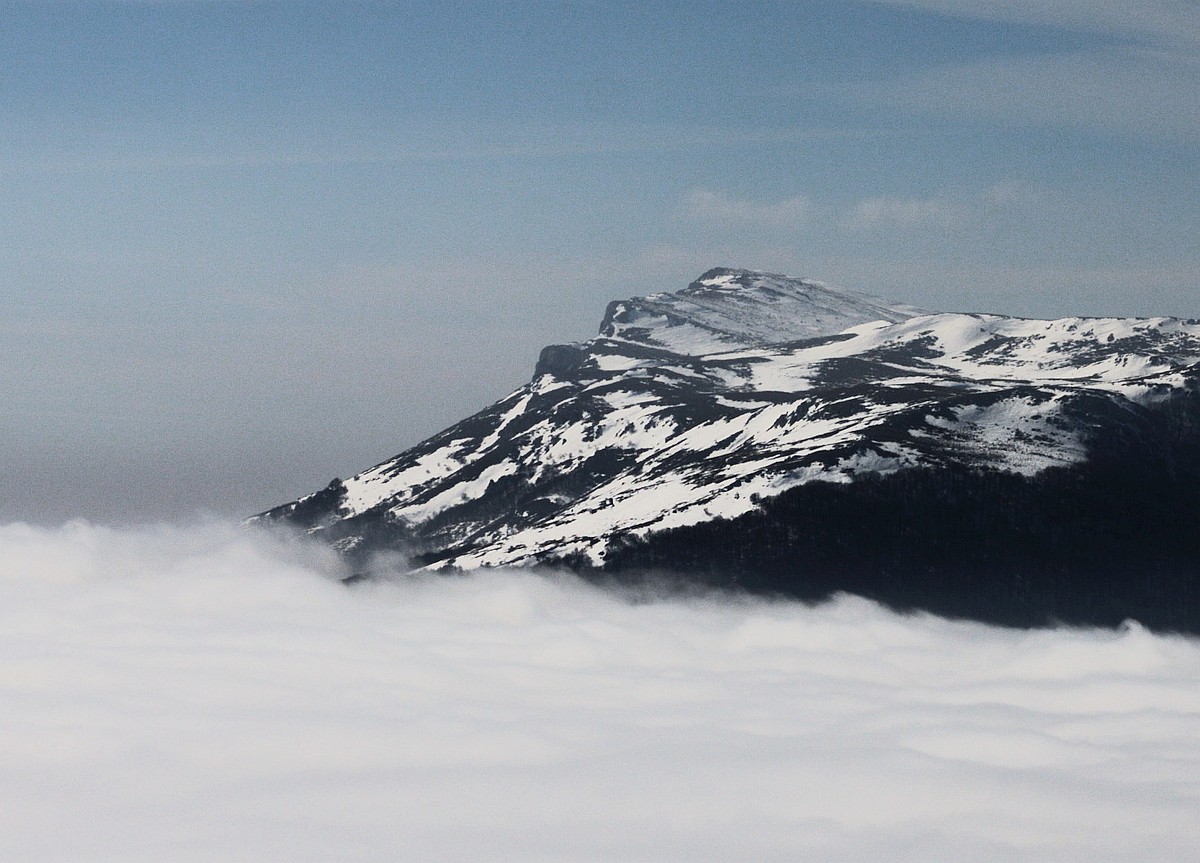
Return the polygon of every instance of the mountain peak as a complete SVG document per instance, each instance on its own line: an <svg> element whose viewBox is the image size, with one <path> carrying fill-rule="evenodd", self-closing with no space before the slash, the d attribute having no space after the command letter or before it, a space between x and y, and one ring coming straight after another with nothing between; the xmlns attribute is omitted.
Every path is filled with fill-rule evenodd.
<svg viewBox="0 0 1200 863"><path fill-rule="evenodd" d="M769 282L782 282L796 284L809 284L824 287L818 283L800 278L758 270L740 268L716 267L707 271L678 293L685 294L708 291L735 292L750 290Z"/></svg>
<svg viewBox="0 0 1200 863"><path fill-rule="evenodd" d="M1194 529L1200 514L1200 324L1167 318L1026 320L995 315L931 314L814 282L758 271L717 268L680 291L613 302L599 336L584 343L545 348L533 380L491 406L387 461L259 517L305 529L364 563L377 551L410 553L412 567L467 569L545 564L614 575L639 571L676 572L689 581L815 599L843 589L908 607L1019 625L1054 620L1115 625L1126 617L1200 633Z"/></svg>
<svg viewBox="0 0 1200 863"><path fill-rule="evenodd" d="M854 326L875 321L897 322L925 313L921 310L856 292L832 288L819 282L751 269L719 267L708 270L683 290L610 302L600 329L600 337L642 344L694 356L774 343L832 335Z"/></svg>
<svg viewBox="0 0 1200 863"><path fill-rule="evenodd" d="M787 278L786 276L771 274L762 271L740 268L716 267L707 271L700 276L684 290L703 288L723 288L737 284L743 284L757 277Z"/></svg>

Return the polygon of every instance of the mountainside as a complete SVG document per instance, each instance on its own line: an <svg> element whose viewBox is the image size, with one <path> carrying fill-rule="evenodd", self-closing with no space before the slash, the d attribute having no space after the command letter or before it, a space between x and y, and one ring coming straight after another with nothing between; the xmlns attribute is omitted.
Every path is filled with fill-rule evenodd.
<svg viewBox="0 0 1200 863"><path fill-rule="evenodd" d="M379 550L401 550L418 566L465 569L554 563L586 572L635 573L650 568L687 578L812 598L847 589L897 605L1026 625L1057 619L1113 624L1130 615L1151 625L1200 631L1200 560L1193 541L1200 518L1200 322L1168 318L1031 320L980 314L935 314L807 281L745 270L714 269L680 292L610 303L596 339L542 350L532 381L488 408L382 464L255 518L298 526L361 559Z"/></svg>

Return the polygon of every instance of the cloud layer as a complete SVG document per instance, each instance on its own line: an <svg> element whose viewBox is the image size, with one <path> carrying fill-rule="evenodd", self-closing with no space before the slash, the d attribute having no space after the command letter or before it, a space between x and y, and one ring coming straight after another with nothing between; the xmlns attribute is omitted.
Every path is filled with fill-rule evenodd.
<svg viewBox="0 0 1200 863"><path fill-rule="evenodd" d="M1200 646L1132 627L1122 632L1016 632L893 614L852 598L822 607L711 597L631 598L560 578L514 573L420 579L349 589L336 585L337 564L325 552L220 526L114 531L75 523L59 530L0 527L0 840L0 858L25 860L796 860L1187 860L1200 837L1194 816L1200 795Z"/></svg>

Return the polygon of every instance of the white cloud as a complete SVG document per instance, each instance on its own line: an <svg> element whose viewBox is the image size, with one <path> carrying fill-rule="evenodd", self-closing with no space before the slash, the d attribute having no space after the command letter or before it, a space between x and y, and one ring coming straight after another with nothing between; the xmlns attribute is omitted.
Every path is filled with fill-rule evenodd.
<svg viewBox="0 0 1200 863"><path fill-rule="evenodd" d="M947 66L854 88L847 98L860 98L867 104L938 113L956 118L971 117L1012 124L1081 129L1096 133L1193 142L1200 132L1196 119L1200 114L1200 5L1192 0L1153 0L1144 4L1113 0L1017 0L1001 3L990 0L872 0L876 3L958 17L1054 27L1116 37L1073 52L1025 56L998 56L953 66Z"/></svg>
<svg viewBox="0 0 1200 863"><path fill-rule="evenodd" d="M959 17L1054 26L1088 32L1101 32L1164 43L1196 44L1200 39L1200 7L1192 0L1149 0L1133 3L1122 0L1007 0L1003 3L992 0L872 0L881 5L890 5Z"/></svg>
<svg viewBox="0 0 1200 863"><path fill-rule="evenodd" d="M1143 632L1019 632L891 614L856 599L814 609L794 604L695 598L632 602L576 582L514 573L409 580L348 591L330 581L337 567L326 553L223 527L113 531L78 524L52 531L0 526L0 858L25 861L258 860L744 860L1190 860L1200 839L1195 778L1200 765L1200 644Z"/></svg>
<svg viewBox="0 0 1200 863"><path fill-rule="evenodd" d="M856 232L876 229L889 232L952 226L968 219L977 219L1003 209L1018 206L1046 206L1047 195L1044 189L1016 181L1004 181L980 192L964 192L958 195L912 196L877 195L839 204L826 201L817 202L804 194L773 201L739 199L708 190L693 190L684 197L681 207L685 217L732 231L745 228L757 228L796 233L834 227Z"/></svg>
<svg viewBox="0 0 1200 863"><path fill-rule="evenodd" d="M682 212L685 217L701 221L734 227L757 227L773 229L801 228L815 212L812 203L806 196L800 195L769 201L741 199L708 189L694 189L684 197Z"/></svg>
<svg viewBox="0 0 1200 863"><path fill-rule="evenodd" d="M863 199L851 205L842 220L842 224L852 229L883 228L891 229L948 225L967 214L968 209L963 203L927 198L903 198L886 196Z"/></svg>
<svg viewBox="0 0 1200 863"><path fill-rule="evenodd" d="M853 96L870 104L992 120L1004 123L1084 129L1094 132L1191 141L1200 136L1200 66L1194 59L1159 53L1108 51L1084 54L991 58L956 66L942 67L895 79L856 87Z"/></svg>

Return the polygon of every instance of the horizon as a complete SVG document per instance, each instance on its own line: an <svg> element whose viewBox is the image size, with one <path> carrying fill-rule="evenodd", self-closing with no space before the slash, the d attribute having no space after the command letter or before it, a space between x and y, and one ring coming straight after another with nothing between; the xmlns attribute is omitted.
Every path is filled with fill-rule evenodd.
<svg viewBox="0 0 1200 863"><path fill-rule="evenodd" d="M0 282L14 291L4 326L2 521L61 522L77 516L108 523L247 516L369 467L497 399L527 379L542 345L590 337L609 300L679 289L716 264L790 274L938 311L981 311L1030 317L1198 315L1200 12L1192 3L1028 2L1012 8L978 0L615 4L535 2L506 6L380 2L0 2L0 69L9 98L0 107L0 209L9 241L0 253Z"/></svg>

